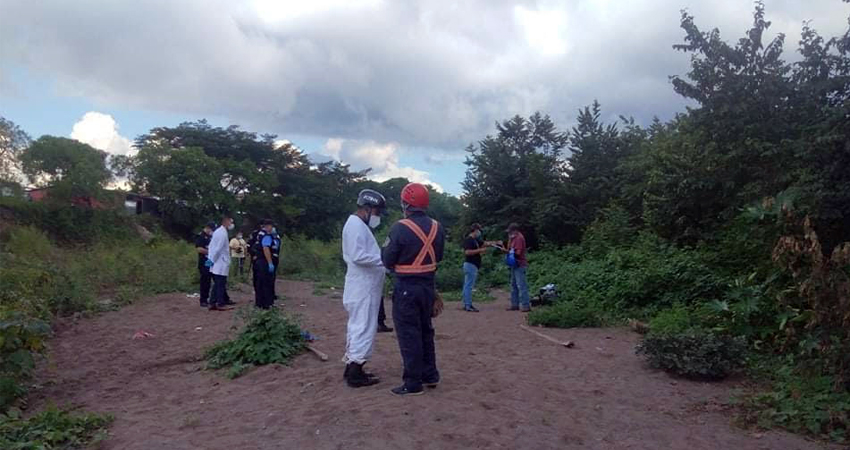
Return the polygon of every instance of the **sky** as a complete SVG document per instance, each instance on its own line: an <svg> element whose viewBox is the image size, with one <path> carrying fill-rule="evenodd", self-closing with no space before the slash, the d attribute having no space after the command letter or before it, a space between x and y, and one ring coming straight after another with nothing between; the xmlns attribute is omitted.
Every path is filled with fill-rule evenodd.
<svg viewBox="0 0 850 450"><path fill-rule="evenodd" d="M746 0L607 0L517 1L495 0L245 0L109 0L0 0L0 113L35 137L45 134L71 137L116 155L131 152L131 139L156 127L205 118L215 125L237 124L248 130L274 134L295 144L318 162L335 158L359 170L371 167L371 177L379 181L398 176L429 183L451 194L462 194L465 147L494 132L494 122L539 111L550 115L562 130L572 126L578 109L599 99L606 121L629 115L645 125L655 116L668 120L688 104L674 93L668 77L687 73L690 56L672 49L684 36L679 26L681 11L685 8L705 31L717 27L727 41L737 40L751 24L753 3ZM786 33L786 59L793 59L802 24L807 21L825 37L846 31L850 5L839 0L765 0L771 34Z"/></svg>

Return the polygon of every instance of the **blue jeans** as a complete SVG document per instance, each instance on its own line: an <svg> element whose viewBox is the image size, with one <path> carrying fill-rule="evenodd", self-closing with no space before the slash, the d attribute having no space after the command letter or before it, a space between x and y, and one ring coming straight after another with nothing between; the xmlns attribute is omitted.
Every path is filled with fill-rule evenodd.
<svg viewBox="0 0 850 450"><path fill-rule="evenodd" d="M463 264L464 279L463 294L463 303L464 307L472 306L472 291L476 282L478 269L475 265L467 262Z"/></svg>
<svg viewBox="0 0 850 450"><path fill-rule="evenodd" d="M511 307L530 307L530 301L526 276L527 267L511 268Z"/></svg>

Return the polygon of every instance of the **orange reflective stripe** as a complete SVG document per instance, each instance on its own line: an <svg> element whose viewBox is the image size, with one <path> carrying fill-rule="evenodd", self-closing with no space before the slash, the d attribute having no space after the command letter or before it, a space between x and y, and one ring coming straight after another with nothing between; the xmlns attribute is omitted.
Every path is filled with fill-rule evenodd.
<svg viewBox="0 0 850 450"><path fill-rule="evenodd" d="M420 227L414 222L408 219L404 219L398 222L409 228L420 240L423 244L422 248L412 264L406 265L396 265L394 272L404 274L417 274L435 272L437 267L435 250L433 244L437 234L438 228L438 223L432 219L432 226L428 235L426 236ZM432 262L424 265L425 257L430 257Z"/></svg>

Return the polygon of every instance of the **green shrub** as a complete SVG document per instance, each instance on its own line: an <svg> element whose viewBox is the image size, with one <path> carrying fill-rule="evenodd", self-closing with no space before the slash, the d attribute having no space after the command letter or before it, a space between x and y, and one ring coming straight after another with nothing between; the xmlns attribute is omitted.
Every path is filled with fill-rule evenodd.
<svg viewBox="0 0 850 450"><path fill-rule="evenodd" d="M713 380L724 378L741 368L745 361L746 344L743 339L724 336L701 330L691 330L684 333L669 335L648 335L637 347L636 352L645 356L652 367L661 369L688 378Z"/></svg>
<svg viewBox="0 0 850 450"><path fill-rule="evenodd" d="M207 364L208 369L229 368L228 377L235 378L252 366L271 364L287 364L289 360L303 351L306 346L300 329L294 321L281 313L278 309L274 308L267 310L250 309L239 311L246 324L235 339L224 341L215 345L206 352Z"/></svg>
<svg viewBox="0 0 850 450"><path fill-rule="evenodd" d="M5 449L36 450L69 449L87 448L107 437L107 428L113 419L110 415L86 414L74 414L51 407L31 418L22 418L19 411L12 410L5 414L0 414L0 447Z"/></svg>
<svg viewBox="0 0 850 450"><path fill-rule="evenodd" d="M300 238L284 238L282 243L279 273L285 276L312 281L327 281L341 284L344 277L346 268L342 255L341 242L337 240L327 242Z"/></svg>
<svg viewBox="0 0 850 450"><path fill-rule="evenodd" d="M30 377L34 368L34 355L41 352L44 347L44 343L50 332L49 325L43 321L26 317L23 313L15 311L7 312L0 311L0 411L5 411L15 400L27 391L21 383Z"/></svg>
<svg viewBox="0 0 850 450"><path fill-rule="evenodd" d="M24 227L16 227L11 230L9 234L9 238L5 245L8 251L22 258L46 259L50 254L53 246L45 233L31 226Z"/></svg>
<svg viewBox="0 0 850 450"><path fill-rule="evenodd" d="M802 372L795 369L796 365L793 361L787 361L767 368L763 375L772 379L771 388L765 392L752 393L742 401L743 411L741 419L748 425L757 425L763 428L780 427L796 433L809 434L839 443L850 443L850 391L835 391L835 381L834 377Z"/></svg>
<svg viewBox="0 0 850 450"><path fill-rule="evenodd" d="M694 321L691 317L692 313L688 308L678 305L669 309L660 311L649 323L649 331L651 335L673 335L683 333L695 325Z"/></svg>
<svg viewBox="0 0 850 450"><path fill-rule="evenodd" d="M552 306L534 309L528 316L529 323L533 325L540 325L548 327L568 328L587 327L598 327L604 325L604 321L600 312L593 307L566 302L560 302Z"/></svg>

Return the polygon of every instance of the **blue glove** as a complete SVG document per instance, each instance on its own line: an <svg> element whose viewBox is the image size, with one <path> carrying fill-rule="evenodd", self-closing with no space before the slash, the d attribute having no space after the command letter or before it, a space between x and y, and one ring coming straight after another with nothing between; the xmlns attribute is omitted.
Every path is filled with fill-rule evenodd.
<svg viewBox="0 0 850 450"><path fill-rule="evenodd" d="M273 263L268 263L268 272L273 274L275 267Z"/></svg>
<svg viewBox="0 0 850 450"><path fill-rule="evenodd" d="M205 264L204 262L205 267L210 268L215 264L211 261L212 260L206 259Z"/></svg>

